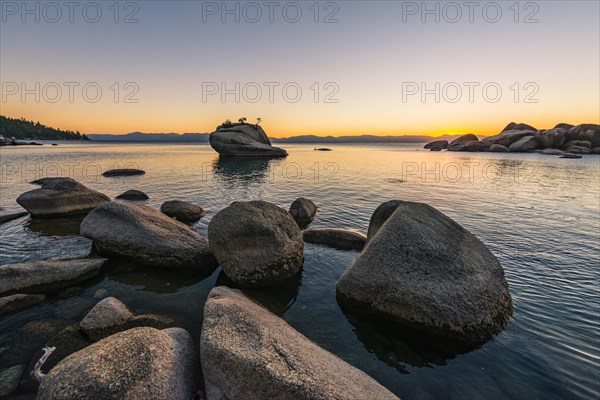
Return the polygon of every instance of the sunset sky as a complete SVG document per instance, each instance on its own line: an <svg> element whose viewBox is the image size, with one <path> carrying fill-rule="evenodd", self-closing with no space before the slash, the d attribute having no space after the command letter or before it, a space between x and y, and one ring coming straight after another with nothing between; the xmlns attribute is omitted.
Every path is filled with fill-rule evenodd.
<svg viewBox="0 0 600 400"><path fill-rule="evenodd" d="M525 122L544 129L559 123L600 123L599 1L563 1L501 2L499 11L484 1L472 10L462 5L459 10L445 3L428 2L430 8L439 7L439 23L435 14L423 14L422 2L366 1L310 2L275 2L272 11L264 3L226 2L166 1L121 2L118 13L112 2L96 2L97 9L82 1L74 10L45 8L42 2L2 2L0 65L2 86L1 115L31 119L58 128L90 133L167 132L210 132L222 121L246 116L251 123L259 116L269 136L280 137L303 134L338 135L374 134L379 135L466 133L495 134L510 121ZM420 93L423 85L431 91L423 100ZM230 90L222 102L221 85ZM94 103L97 87L103 91ZM222 16L223 6L233 12Z"/></svg>

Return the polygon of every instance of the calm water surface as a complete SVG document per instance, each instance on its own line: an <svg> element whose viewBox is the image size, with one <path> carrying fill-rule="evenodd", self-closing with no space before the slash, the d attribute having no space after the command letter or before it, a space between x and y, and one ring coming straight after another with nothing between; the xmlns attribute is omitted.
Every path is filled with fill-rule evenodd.
<svg viewBox="0 0 600 400"><path fill-rule="evenodd" d="M47 176L70 176L112 197L130 189L142 190L151 197L145 204L155 207L172 198L194 202L207 210L206 216L193 227L204 236L211 217L235 200L264 199L286 208L299 196L311 198L320 208L312 227L341 227L366 232L372 211L385 200L398 199L430 203L467 228L491 248L504 267L516 308L508 328L488 343L476 348L457 348L433 339L356 317L351 310L341 309L335 298L335 282L356 257L357 252L343 252L307 243L302 274L295 281L274 290L249 293L309 338L369 374L403 399L461 399L494 398L543 399L598 398L600 394L600 156L587 156L577 161L536 154L430 153L415 145L331 146L333 152L316 152L311 145L287 145L290 155L286 160L223 161L207 145L119 144L66 144L58 146L3 148L0 152L1 176L0 206L2 214L21 210L15 201L18 195L33 188L28 181ZM198 341L204 301L212 286L228 283L219 269L205 280L187 273L132 269L120 264L101 277L80 287L79 292L54 297L48 303L0 320L0 368L28 362L48 338L21 339L42 321L45 327L61 327L80 320L101 296L115 296L136 311L170 315ZM90 252L91 241L78 236L79 220L37 221L25 217L0 226L0 264L51 258L85 256ZM146 176L104 179L99 173L119 166L145 169Z"/></svg>

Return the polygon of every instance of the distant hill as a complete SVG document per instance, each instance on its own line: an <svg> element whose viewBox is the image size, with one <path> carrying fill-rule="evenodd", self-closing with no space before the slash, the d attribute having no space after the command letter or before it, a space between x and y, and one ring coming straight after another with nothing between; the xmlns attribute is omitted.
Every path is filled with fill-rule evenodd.
<svg viewBox="0 0 600 400"><path fill-rule="evenodd" d="M90 140L87 136L77 131L65 131L58 129L48 127L38 122L28 121L23 118L19 119L14 119L0 115L0 134L7 138L24 139L51 140Z"/></svg>
<svg viewBox="0 0 600 400"><path fill-rule="evenodd" d="M90 134L86 135L92 140L97 141L126 142L196 142L207 143L209 135L208 133L186 133L182 134L174 133L151 133L133 132L124 135L104 134Z"/></svg>
<svg viewBox="0 0 600 400"><path fill-rule="evenodd" d="M323 137L314 135L303 135L287 138L270 138L275 143L328 143L332 144L339 143L425 143L434 140L453 139L455 136L446 136L435 138L428 136L377 136L373 135L347 136L336 137L330 136ZM133 132L125 135L101 134L90 134L86 135L92 140L97 141L126 142L186 142L207 143L209 140L209 133L186 133L182 134L172 133L151 133Z"/></svg>
<svg viewBox="0 0 600 400"><path fill-rule="evenodd" d="M390 136L362 135L358 136L344 136L336 137L330 136L322 137L314 135L302 135L288 138L272 138L272 142L283 143L329 143L333 144L338 143L425 143L434 140L447 140L455 138L455 136L450 136L434 137L422 135Z"/></svg>

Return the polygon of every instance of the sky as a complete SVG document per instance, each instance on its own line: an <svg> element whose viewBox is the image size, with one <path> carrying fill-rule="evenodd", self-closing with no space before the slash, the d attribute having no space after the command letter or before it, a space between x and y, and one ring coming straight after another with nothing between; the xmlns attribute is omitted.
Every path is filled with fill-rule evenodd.
<svg viewBox="0 0 600 400"><path fill-rule="evenodd" d="M538 128L551 128L557 123L600 123L600 1L511 1L483 2L323 1L271 2L143 1L50 2L1 0L0 49L1 115L37 121L49 126L88 133L169 132L210 132L224 120L245 117L251 123L258 118L270 137L284 137L304 134L329 135L392 135L495 134L511 121L528 123Z"/></svg>

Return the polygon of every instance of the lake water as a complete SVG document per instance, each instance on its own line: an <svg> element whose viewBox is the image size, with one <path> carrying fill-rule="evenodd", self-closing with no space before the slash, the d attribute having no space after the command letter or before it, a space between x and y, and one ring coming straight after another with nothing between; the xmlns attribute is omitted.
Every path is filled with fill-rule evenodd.
<svg viewBox="0 0 600 400"><path fill-rule="evenodd" d="M506 330L487 343L475 349L456 349L434 339L358 318L349 310L342 310L335 299L335 282L358 254L306 244L303 272L297 280L277 289L250 293L301 333L368 374L403 399L504 399L542 399L599 398L600 390L600 156L573 160L535 154L466 153L435 153L419 149L422 145L329 145L331 152L313 151L314 145L285 145L290 157L282 160L224 161L207 145L135 144L93 144L6 148L0 150L1 177L0 206L3 214L21 210L15 201L18 195L34 187L27 182L46 176L69 176L112 197L130 189L143 190L151 199L143 203L158 208L165 201L175 199L190 201L204 207L208 213L193 227L205 237L210 218L233 201L263 199L287 208L296 197L310 197L320 209L312 227L350 228L366 233L371 212L383 201L398 199L429 203L460 223L486 243L503 264L516 310ZM101 296L116 296L135 311L170 315L198 341L205 298L212 287L226 282L219 269L205 280L187 273L116 268L82 286L78 294L57 296L40 306L0 320L0 369L27 362L48 338L22 343L23 329L35 327L35 321L45 321L47 326L60 326L79 321ZM79 220L32 221L27 217L0 225L0 264L51 258L86 256L92 242L77 235ZM139 167L147 172L140 177L104 178L99 173L116 167ZM52 335L46 329L38 335Z"/></svg>

